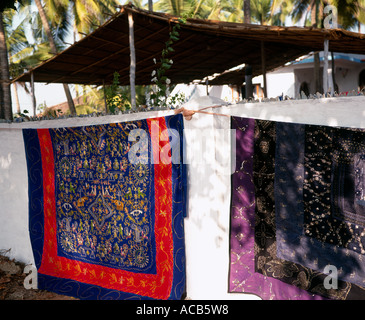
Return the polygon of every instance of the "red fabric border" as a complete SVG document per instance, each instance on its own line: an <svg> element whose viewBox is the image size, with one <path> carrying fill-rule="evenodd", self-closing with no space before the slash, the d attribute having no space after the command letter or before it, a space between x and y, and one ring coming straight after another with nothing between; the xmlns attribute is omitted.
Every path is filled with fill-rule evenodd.
<svg viewBox="0 0 365 320"><path fill-rule="evenodd" d="M55 185L54 158L51 137L48 129L38 129L42 159L44 206L44 240L42 261L38 272L50 276L75 280L81 282L106 288L131 293L156 299L167 299L170 295L173 279L173 246L172 223L172 166L155 160L154 164L155 184L155 230L156 252L156 274L135 273L65 258L57 256L56 221ZM167 128L165 118L147 119L152 142L153 155L157 155L164 146L169 142L160 136ZM154 130L154 137L151 130Z"/></svg>

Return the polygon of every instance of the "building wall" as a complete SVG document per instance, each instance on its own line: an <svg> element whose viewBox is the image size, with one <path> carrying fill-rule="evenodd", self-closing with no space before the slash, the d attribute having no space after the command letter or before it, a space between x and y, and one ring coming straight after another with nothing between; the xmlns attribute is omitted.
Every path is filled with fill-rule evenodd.
<svg viewBox="0 0 365 320"><path fill-rule="evenodd" d="M300 65L292 65L281 68L267 74L268 92L268 97L276 97L283 94L296 99L300 97L300 86L304 81L308 84L310 93L315 94L314 73L312 64L307 63ZM335 80L338 87L338 93L349 92L347 91L358 90L360 72L365 69L365 65L340 60L336 62L335 71ZM333 86L331 65L331 61L329 61L329 88ZM321 66L320 71L320 80L322 84L323 78L323 69Z"/></svg>
<svg viewBox="0 0 365 320"><path fill-rule="evenodd" d="M343 66L337 66L335 76L336 74L336 83L338 84L339 88L339 92L345 92L355 90L357 90L359 85L358 81L359 79L360 72L365 69L365 66L358 65L358 66L349 67Z"/></svg>
<svg viewBox="0 0 365 320"><path fill-rule="evenodd" d="M282 95L292 97L296 96L295 95L295 76L293 72L285 72L281 73L268 73L267 76L267 82L268 86L267 91L268 97L277 97Z"/></svg>

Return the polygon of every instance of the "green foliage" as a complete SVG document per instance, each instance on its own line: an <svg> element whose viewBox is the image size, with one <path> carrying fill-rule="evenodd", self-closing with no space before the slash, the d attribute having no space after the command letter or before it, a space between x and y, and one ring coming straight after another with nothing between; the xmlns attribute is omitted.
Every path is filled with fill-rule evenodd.
<svg viewBox="0 0 365 320"><path fill-rule="evenodd" d="M172 66L173 62L169 57L168 59L169 54L174 52L174 49L172 47L173 43L179 40L180 35L178 31L181 28L180 23L185 23L186 20L179 18L178 23L174 25L169 35L169 39L165 43L165 47L162 51L161 56L159 63L160 67L152 72L152 78L151 82L154 84L153 88L153 92L150 97L151 99L151 106L158 108L168 108L169 102L168 98L170 94L170 90L169 88L171 81L165 74ZM179 100L176 97L175 101ZM157 64L156 60L153 61Z"/></svg>
<svg viewBox="0 0 365 320"><path fill-rule="evenodd" d="M124 111L132 108L128 98L127 94L120 85L119 82L119 78L120 76L118 72L114 72L113 77L113 81L112 85L108 86L105 87L105 97L108 110L112 113L116 113L118 111Z"/></svg>
<svg viewBox="0 0 365 320"><path fill-rule="evenodd" d="M28 117L29 111L27 110L23 110L23 112L18 113L14 114L14 118L22 118L29 119L29 115Z"/></svg>
<svg viewBox="0 0 365 320"><path fill-rule="evenodd" d="M4 12L7 9L12 9L16 10L15 4L18 3L22 4L22 1L24 0L1 0L0 5L0 12Z"/></svg>

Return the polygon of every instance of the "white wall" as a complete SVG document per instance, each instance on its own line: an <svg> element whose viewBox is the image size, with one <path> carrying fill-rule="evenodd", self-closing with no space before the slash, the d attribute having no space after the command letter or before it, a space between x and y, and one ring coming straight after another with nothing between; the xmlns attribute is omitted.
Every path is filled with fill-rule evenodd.
<svg viewBox="0 0 365 320"><path fill-rule="evenodd" d="M294 86L295 80L294 73L292 72L285 72L280 73L268 73L266 77L267 77L267 94L269 98L275 98L282 95L291 97L295 97Z"/></svg>
<svg viewBox="0 0 365 320"><path fill-rule="evenodd" d="M357 90L357 89L359 85L358 81L359 79L359 75L362 70L365 69L365 66L360 65L354 68L353 66L348 68L345 66L336 67L336 83L338 84L340 92L344 92L348 91Z"/></svg>
<svg viewBox="0 0 365 320"><path fill-rule="evenodd" d="M190 299L259 299L254 294L228 294L229 246L230 177L225 170L230 162L230 144L213 134L219 129L229 130L229 117L195 114L191 121L185 121L187 141L187 159L189 164L189 211L185 223L187 274L187 294ZM95 118L75 118L64 120L55 120L17 124L0 124L0 249L11 249L10 256L28 264L33 261L28 232L27 175L23 142L20 128L37 127L76 126L135 120L172 114L172 112L151 112L119 116L114 116ZM365 128L365 97L356 97L338 98L243 104L232 105L210 110L216 113L262 119L323 125ZM198 143L207 140L206 135L199 134L204 128L208 134L208 154L213 155L209 163L199 164L194 160L201 150Z"/></svg>
<svg viewBox="0 0 365 320"><path fill-rule="evenodd" d="M177 84L171 94L173 96L178 93L184 93L187 100L199 97L203 97L207 96L207 86L199 84ZM232 89L227 85L215 85L213 86L208 86L208 90L209 96L220 99L224 101L232 103L238 97L232 91Z"/></svg>
<svg viewBox="0 0 365 320"><path fill-rule="evenodd" d="M0 133L0 249L11 249L11 256L26 263L34 263L28 233L28 224L27 169L22 134L21 130L0 128Z"/></svg>

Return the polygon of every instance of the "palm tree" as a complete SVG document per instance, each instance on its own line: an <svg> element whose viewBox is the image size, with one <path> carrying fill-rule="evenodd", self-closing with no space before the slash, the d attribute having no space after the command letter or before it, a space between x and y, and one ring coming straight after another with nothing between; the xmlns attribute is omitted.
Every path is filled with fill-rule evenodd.
<svg viewBox="0 0 365 320"><path fill-rule="evenodd" d="M53 56L49 51L49 45L42 32L42 26L38 15L31 11L29 6L18 8L17 12L14 10L8 10L4 15L7 37L7 45L9 49L9 58L10 62L9 69L11 78L14 78L22 74L28 70L38 65L42 61L47 60ZM20 114L20 106L17 91L18 85L22 86L27 94L31 94L25 82L13 82L14 95L17 108L17 113ZM20 17L21 19L15 29L11 24L16 12L17 13L18 21ZM31 32L29 41L25 30ZM36 113L36 109L34 109L34 114ZM58 42L56 47L59 47Z"/></svg>
<svg viewBox="0 0 365 320"><path fill-rule="evenodd" d="M57 49L54 38L52 34L50 25L47 19L45 11L42 5L40 0L34 0L34 1L36 5L42 22L43 27L48 39L50 46L52 54L56 55L57 53ZM73 101L71 93L68 85L67 84L63 84L64 89L67 99L70 111L71 114L76 115L76 110Z"/></svg>
<svg viewBox="0 0 365 320"><path fill-rule="evenodd" d="M14 29L12 28L12 24L11 22L14 16L15 10L7 10L3 15L3 20L4 18L7 39L6 40L8 51L10 64L9 65L9 73L12 78L18 75L21 68L21 57L28 54L31 47L26 37L24 27L24 20ZM19 101L17 90L17 84L16 81L13 85L15 96L15 100L17 108L17 112L19 115L21 111Z"/></svg>
<svg viewBox="0 0 365 320"><path fill-rule="evenodd" d="M249 0L244 0L243 6L244 16L244 23L251 23L251 1Z"/></svg>
<svg viewBox="0 0 365 320"><path fill-rule="evenodd" d="M175 16L182 16L182 15L192 11L192 5L194 1L182 0L160 0L154 3L154 10L157 11L168 13Z"/></svg>
<svg viewBox="0 0 365 320"><path fill-rule="evenodd" d="M1 86L1 99L0 118L3 118L7 120L12 120L12 106L11 99L9 70L8 55L7 49L6 42L5 30L3 20L3 14L4 13L0 12L0 60Z"/></svg>
<svg viewBox="0 0 365 320"><path fill-rule="evenodd" d="M364 12L365 4L365 0L346 1L348 0L290 0L293 7L292 14L291 14L294 24L304 17L304 25L308 25L308 22L312 27L321 28L323 24L323 10L326 5L333 5L337 8L339 25L343 28L347 29L354 26L358 23L365 22L365 16ZM314 71L315 91L321 91L321 86L319 72L319 53L315 53L314 58ZM279 0L273 0L273 10L287 1ZM308 17L309 13L310 15L310 23Z"/></svg>
<svg viewBox="0 0 365 320"><path fill-rule="evenodd" d="M251 1L250 8L251 13L251 17L260 24L262 25L267 24L272 24L271 19L272 18L271 11L271 0L262 0L260 1Z"/></svg>
<svg viewBox="0 0 365 320"><path fill-rule="evenodd" d="M361 24L365 24L365 0L358 0L357 3L357 7L356 18L358 22L358 31L360 34L361 30Z"/></svg>
<svg viewBox="0 0 365 320"><path fill-rule="evenodd" d="M74 23L74 28L77 32L87 34L94 30L98 25L103 23L105 19L106 15L104 14L110 15L116 13L116 8L119 4L119 1L115 0L88 0L87 2L83 0L64 0L64 8L69 11L69 8L72 12Z"/></svg>
<svg viewBox="0 0 365 320"><path fill-rule="evenodd" d="M15 4L18 0L2 0L0 7L0 77L1 82L0 97L0 118L3 118L7 120L13 120L10 85L9 64L7 47L6 42L6 38L4 25L3 20L3 14L5 10L11 8L15 8Z"/></svg>
<svg viewBox="0 0 365 320"><path fill-rule="evenodd" d="M361 9L361 2L364 3L364 1L360 1L334 0L329 0L329 4L333 5L337 8L338 14L338 22L341 27L345 29L348 29L353 27L357 25L359 20L356 18L360 16L358 15L357 14L359 9L359 15L363 9L362 7Z"/></svg>
<svg viewBox="0 0 365 320"><path fill-rule="evenodd" d="M42 30L45 34L49 43L52 55L58 54L57 39L58 35L61 41L64 41L65 31L67 32L72 27L80 33L89 33L94 28L104 21L104 13L111 14L116 11L116 5L120 3L116 0L90 0L86 1L82 0L43 0L44 5L43 6L41 0L23 0L28 4L34 3L37 7L40 19L42 23ZM67 84L63 84L69 107L71 114L76 114L76 110L73 101L69 87ZM64 32L55 32L55 30L60 31ZM75 22L72 25L71 21Z"/></svg>
<svg viewBox="0 0 365 320"><path fill-rule="evenodd" d="M248 2L245 3L245 0L226 0L224 3L223 10L229 13L226 20L232 22L239 22L252 23L250 22L258 23L264 25L281 25L285 23L285 20L289 10L290 6L285 2L277 8L275 8L275 12L272 11L272 4L273 0L250 0L250 4L248 8ZM249 9L250 15L250 19L244 15L245 9L246 4L246 13Z"/></svg>
<svg viewBox="0 0 365 320"><path fill-rule="evenodd" d="M159 0L153 4L154 11L158 11L166 13L177 16L183 16L191 18L212 19L220 19L220 14L222 7L222 0ZM137 4L141 1L134 0L133 3L139 6L143 6Z"/></svg>

